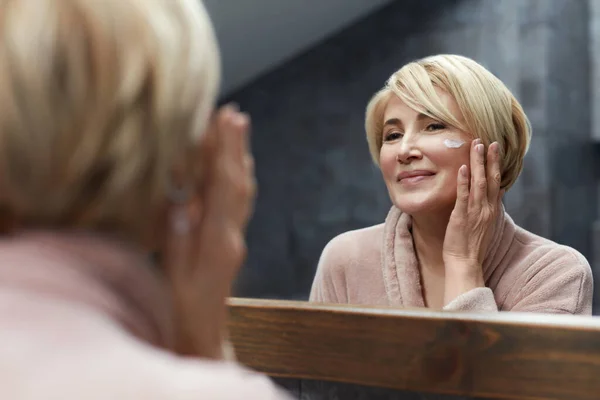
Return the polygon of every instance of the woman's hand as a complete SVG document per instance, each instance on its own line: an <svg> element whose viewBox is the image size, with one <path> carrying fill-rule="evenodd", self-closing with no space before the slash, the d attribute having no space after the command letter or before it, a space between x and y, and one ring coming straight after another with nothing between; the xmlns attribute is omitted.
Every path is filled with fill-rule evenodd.
<svg viewBox="0 0 600 400"><path fill-rule="evenodd" d="M501 177L500 168L499 146L496 141L490 145L487 152L487 169L486 167L484 146L478 138L471 143L470 158L470 170L465 164L460 168L457 179L457 199L446 230L443 248L443 257L446 274L444 304L447 304L458 296L475 288L485 286L482 269L483 260L491 238L491 228L494 223L500 207L503 191L500 190Z"/></svg>
<svg viewBox="0 0 600 400"><path fill-rule="evenodd" d="M164 269L169 279L173 296L177 331L177 351L182 354L223 360L226 346L226 299L230 294L232 283L246 255L245 229L252 211L255 194L255 180L252 159L249 148L249 118L229 105L219 110L208 131L201 147L200 162L203 168L201 189L193 192L191 198L181 204L174 204L169 212L170 230L167 237L164 258Z"/></svg>

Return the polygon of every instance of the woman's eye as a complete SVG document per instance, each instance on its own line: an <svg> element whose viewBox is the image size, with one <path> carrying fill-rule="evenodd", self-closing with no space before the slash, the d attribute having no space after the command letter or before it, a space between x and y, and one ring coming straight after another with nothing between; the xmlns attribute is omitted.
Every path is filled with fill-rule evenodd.
<svg viewBox="0 0 600 400"><path fill-rule="evenodd" d="M426 128L427 131L433 131L442 130L446 128L447 127L443 124L439 123L431 123L433 124L429 124Z"/></svg>
<svg viewBox="0 0 600 400"><path fill-rule="evenodd" d="M385 140L387 141L391 141L401 139L403 135L402 133L398 132L390 132L385 136Z"/></svg>

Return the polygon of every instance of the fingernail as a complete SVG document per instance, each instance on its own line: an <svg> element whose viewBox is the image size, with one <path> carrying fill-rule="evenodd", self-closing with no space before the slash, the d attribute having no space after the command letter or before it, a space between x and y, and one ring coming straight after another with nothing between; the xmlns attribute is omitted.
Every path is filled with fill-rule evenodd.
<svg viewBox="0 0 600 400"><path fill-rule="evenodd" d="M481 139L479 138L478 138L474 140L474 146L476 146L481 143Z"/></svg>
<svg viewBox="0 0 600 400"><path fill-rule="evenodd" d="M248 120L248 118L247 114L243 113L239 114L237 114L234 119L234 123L239 126L241 126L247 124Z"/></svg>
<svg viewBox="0 0 600 400"><path fill-rule="evenodd" d="M483 144L479 144L476 146L476 150L479 154L483 154L484 147Z"/></svg>
<svg viewBox="0 0 600 400"><path fill-rule="evenodd" d="M498 142L494 142L492 145L493 147L493 151L495 154L499 154L499 146Z"/></svg>
<svg viewBox="0 0 600 400"><path fill-rule="evenodd" d="M467 177L467 167L466 165L462 165L460 168L460 172L463 177Z"/></svg>
<svg viewBox="0 0 600 400"><path fill-rule="evenodd" d="M233 111L239 111L239 104L235 103L236 102L232 102L228 104L228 107Z"/></svg>
<svg viewBox="0 0 600 400"><path fill-rule="evenodd" d="M185 209L183 208L175 208L171 213L170 218L170 222L172 231L178 235L184 235L189 233L191 224L189 218Z"/></svg>

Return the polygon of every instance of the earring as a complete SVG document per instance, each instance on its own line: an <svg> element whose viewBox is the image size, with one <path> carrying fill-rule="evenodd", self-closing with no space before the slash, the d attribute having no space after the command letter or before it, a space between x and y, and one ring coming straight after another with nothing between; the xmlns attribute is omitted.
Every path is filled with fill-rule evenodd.
<svg viewBox="0 0 600 400"><path fill-rule="evenodd" d="M189 186L179 187L172 183L172 180L169 185L169 189L167 193L167 198L172 202L179 205L186 204L191 198L191 191Z"/></svg>
<svg viewBox="0 0 600 400"><path fill-rule="evenodd" d="M167 193L167 198L174 204L178 206L169 214L171 228L177 235L184 235L190 232L191 228L191 221L188 212L189 212L188 207L184 207L188 203L192 196L192 192L189 186L181 187L176 186L172 181L170 181Z"/></svg>

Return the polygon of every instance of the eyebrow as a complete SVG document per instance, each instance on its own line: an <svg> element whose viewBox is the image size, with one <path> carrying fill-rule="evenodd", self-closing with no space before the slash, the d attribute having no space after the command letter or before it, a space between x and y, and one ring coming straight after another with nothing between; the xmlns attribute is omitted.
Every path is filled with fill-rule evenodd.
<svg viewBox="0 0 600 400"><path fill-rule="evenodd" d="M400 126L402 125L402 121L400 119L396 118L392 118L387 120L386 120L384 124L384 127L389 125L394 126ZM426 119L430 119L431 117L425 114L421 113L419 113L417 117L417 121L420 121Z"/></svg>

